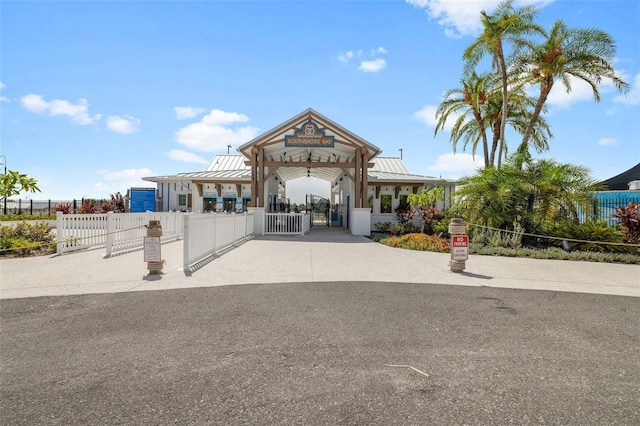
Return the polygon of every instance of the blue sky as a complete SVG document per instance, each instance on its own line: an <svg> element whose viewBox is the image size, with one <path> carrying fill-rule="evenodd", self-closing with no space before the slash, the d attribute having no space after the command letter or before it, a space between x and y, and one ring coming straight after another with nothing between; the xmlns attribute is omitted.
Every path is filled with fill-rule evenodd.
<svg viewBox="0 0 640 426"><path fill-rule="evenodd" d="M31 196L35 199L101 198L134 186L151 186L139 177L202 170L215 153L227 153L227 144L235 148L310 107L381 148L384 156L400 156L399 148L411 173L452 178L474 173L476 166L468 151L453 155L448 132L434 133L434 111L445 91L458 86L462 72L461 54L479 32L479 10L492 11L497 1L412 0L405 1L184 1L0 2L0 62L1 154L7 158L7 167L37 178L42 192ZM557 83L549 100L547 119L552 128L551 150L539 156L590 167L595 179L607 179L640 162L640 2L633 0L603 1L528 1L540 7L538 22L547 29L559 18L572 27L597 27L611 34L617 42L616 68L632 88L626 96L620 96L608 81L600 86L602 101L596 104L588 88L576 83L569 95ZM514 150L519 140L509 139Z"/></svg>

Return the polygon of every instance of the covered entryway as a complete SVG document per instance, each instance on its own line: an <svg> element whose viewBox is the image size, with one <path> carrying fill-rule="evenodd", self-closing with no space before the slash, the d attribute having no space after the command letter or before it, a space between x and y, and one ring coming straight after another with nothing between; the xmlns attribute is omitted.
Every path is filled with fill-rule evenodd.
<svg viewBox="0 0 640 426"><path fill-rule="evenodd" d="M356 235L367 235L370 228L370 213L367 194L368 180L368 169L374 165L370 161L380 153L380 149L312 109L309 109L241 146L238 150L247 158L245 165L250 167L251 181L250 210L271 213L269 200L284 194L286 182L298 178L312 175L330 183L331 195L325 217L328 225L347 227L347 223L343 218L350 213L353 226L348 228ZM332 208L335 204L337 214L332 217Z"/></svg>

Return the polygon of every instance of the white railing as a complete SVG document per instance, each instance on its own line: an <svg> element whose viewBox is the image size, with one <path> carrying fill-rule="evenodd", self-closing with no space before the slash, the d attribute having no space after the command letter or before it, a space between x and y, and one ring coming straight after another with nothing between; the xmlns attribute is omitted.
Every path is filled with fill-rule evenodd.
<svg viewBox="0 0 640 426"><path fill-rule="evenodd" d="M265 234L298 234L303 235L310 229L310 215L305 213L265 213Z"/></svg>
<svg viewBox="0 0 640 426"><path fill-rule="evenodd" d="M145 225L151 220L159 220L161 224L163 233L160 241L165 242L182 238L184 213L173 212L141 213L115 213L111 212L104 214L75 214L65 215L58 211L56 219L57 249L58 254L81 249L105 247L107 257L111 256L113 253L142 248L146 231Z"/></svg>
<svg viewBox="0 0 640 426"><path fill-rule="evenodd" d="M187 214L184 219L183 266L184 270L188 270L192 265L246 238L254 233L254 215L246 213L240 214L223 214L205 213L203 214Z"/></svg>

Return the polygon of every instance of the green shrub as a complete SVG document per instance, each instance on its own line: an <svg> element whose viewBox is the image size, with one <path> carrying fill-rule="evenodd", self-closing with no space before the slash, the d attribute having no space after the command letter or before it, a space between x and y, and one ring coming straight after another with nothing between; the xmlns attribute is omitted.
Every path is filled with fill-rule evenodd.
<svg viewBox="0 0 640 426"><path fill-rule="evenodd" d="M405 233L405 229L404 225L402 225L396 224L398 225L393 225L390 229L390 234L394 236L399 236L404 234Z"/></svg>
<svg viewBox="0 0 640 426"><path fill-rule="evenodd" d="M24 221L12 226L0 226L0 255L28 255L36 252L45 254L55 251L55 239L46 223L40 222L32 225Z"/></svg>
<svg viewBox="0 0 640 426"><path fill-rule="evenodd" d="M587 251L596 251L603 252L607 251L628 252L630 247L602 244L603 243L624 243L626 238L620 226L609 226L605 220L595 220L577 224L571 222L556 224L549 230L549 234L552 236L569 240L582 240L580 241L568 241L572 250ZM562 240L554 240L553 245L562 245Z"/></svg>
<svg viewBox="0 0 640 426"><path fill-rule="evenodd" d="M376 222L375 224L374 222L374 227L376 230L376 231L385 233L389 231L391 224L392 223L386 222Z"/></svg>
<svg viewBox="0 0 640 426"><path fill-rule="evenodd" d="M442 238L436 236L419 233L412 233L399 237L393 236L381 241L384 244L393 247L411 250L426 251L430 251L446 253L450 252L448 241Z"/></svg>

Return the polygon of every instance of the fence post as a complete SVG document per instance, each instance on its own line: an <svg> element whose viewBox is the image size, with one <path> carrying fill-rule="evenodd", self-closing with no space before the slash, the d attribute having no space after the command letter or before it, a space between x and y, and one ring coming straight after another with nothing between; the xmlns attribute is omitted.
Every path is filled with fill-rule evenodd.
<svg viewBox="0 0 640 426"><path fill-rule="evenodd" d="M189 248L189 218L187 214L183 215L185 216L180 215L183 219L183 228L182 226L183 232L183 271L187 271L189 267L189 261L190 257Z"/></svg>
<svg viewBox="0 0 640 426"><path fill-rule="evenodd" d="M106 240L106 257L111 257L113 250L113 246L115 238L115 220L113 211L109 211L107 214L107 228L106 233L107 231Z"/></svg>
<svg viewBox="0 0 640 426"><path fill-rule="evenodd" d="M30 216L33 216L33 199L30 199Z"/></svg>
<svg viewBox="0 0 640 426"><path fill-rule="evenodd" d="M56 224L57 246L57 254L61 256L64 252L64 228L62 212L58 211L56 214Z"/></svg>

